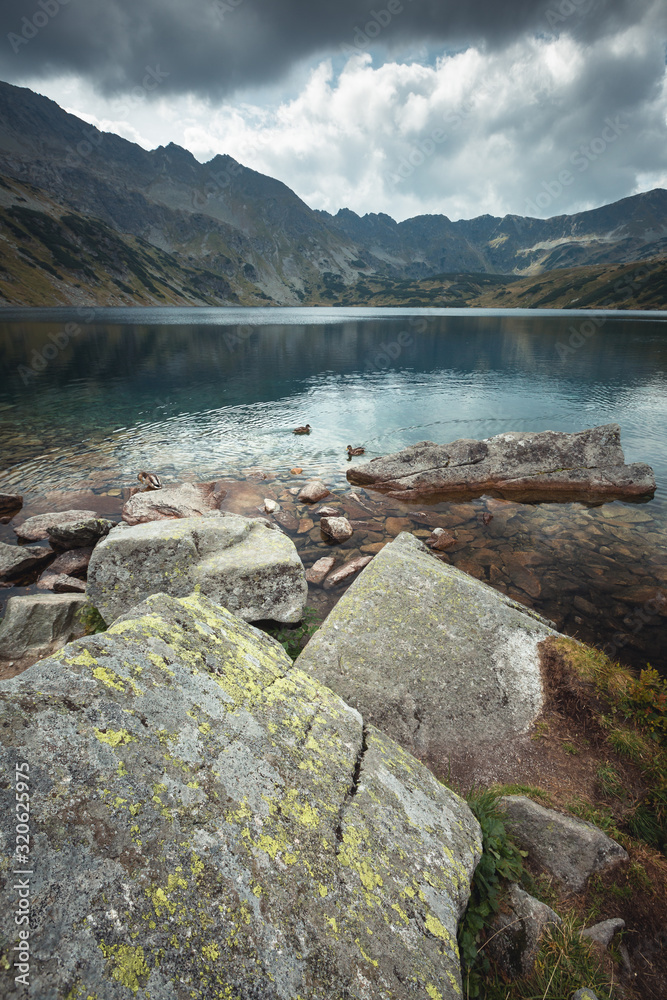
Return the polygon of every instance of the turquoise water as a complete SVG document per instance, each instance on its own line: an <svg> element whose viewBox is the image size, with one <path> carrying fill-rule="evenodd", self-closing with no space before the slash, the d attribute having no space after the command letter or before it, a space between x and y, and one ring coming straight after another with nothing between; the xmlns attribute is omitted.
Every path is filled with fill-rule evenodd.
<svg viewBox="0 0 667 1000"><path fill-rule="evenodd" d="M509 430L574 430L612 421L621 424L626 461L651 463L658 479L657 497L640 507L651 519L633 522L638 505L610 504L606 513L571 504L539 509L517 506L527 532L520 545L535 545L536 524L556 519L562 530L594 537L604 570L598 582L580 579L576 588L548 598L550 581L563 572L562 553L541 564L542 595L531 600L543 613L552 611L558 624L602 643L610 629L626 629L623 656L662 660L662 615L651 614L639 628L622 624L629 604L618 604L630 588L641 610L651 592L667 594L664 575L667 467L667 325L664 315L460 310L261 309L103 309L95 310L0 310L0 444L2 451L0 489L25 492L27 512L63 494L104 496L107 510L145 467L157 471L167 480L244 478L260 470L271 481L286 483L293 466L323 477L334 490L347 490L345 445L365 445L367 459L424 439L445 442L461 437L483 438ZM565 611L577 595L601 613L591 631L591 614ZM376 495L370 498L386 516L409 514L404 505L389 505ZM314 429L309 437L294 437L292 427L308 422ZM490 534L483 550L509 544L507 538ZM491 568L479 564L481 576L493 583ZM617 583L608 591L611 558ZM472 559L474 546L458 559ZM479 514L483 501L468 508Z"/></svg>

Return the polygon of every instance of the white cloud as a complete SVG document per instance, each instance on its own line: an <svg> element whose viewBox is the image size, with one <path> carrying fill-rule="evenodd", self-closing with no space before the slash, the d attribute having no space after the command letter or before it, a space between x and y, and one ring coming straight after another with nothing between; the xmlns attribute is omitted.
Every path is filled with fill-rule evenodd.
<svg viewBox="0 0 667 1000"><path fill-rule="evenodd" d="M218 153L228 153L246 165L284 181L312 207L333 211L345 206L359 212L385 212L398 219L425 213L443 213L456 220L487 213L557 215L600 205L665 182L667 175L667 91L663 44L648 21L618 35L607 35L586 46L565 35L558 38L522 38L506 48L489 53L473 48L440 57L432 64L389 62L375 66L368 55L351 56L336 74L329 59L323 59L304 76L296 96L273 91L273 101L257 103L247 99L213 106L199 98L185 96L105 101L73 80L52 81L47 93L74 113L149 148L175 140L204 162Z"/></svg>

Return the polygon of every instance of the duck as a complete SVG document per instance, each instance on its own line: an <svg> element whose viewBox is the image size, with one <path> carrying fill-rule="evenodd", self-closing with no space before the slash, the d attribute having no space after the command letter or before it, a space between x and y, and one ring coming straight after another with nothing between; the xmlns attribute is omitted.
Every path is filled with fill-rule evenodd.
<svg viewBox="0 0 667 1000"><path fill-rule="evenodd" d="M137 477L138 481L148 490L156 490L162 488L162 483L158 475L152 472L140 471Z"/></svg>
<svg viewBox="0 0 667 1000"><path fill-rule="evenodd" d="M365 447L358 447L354 448L350 445L347 446L348 459L354 456L364 455L365 451Z"/></svg>
<svg viewBox="0 0 667 1000"><path fill-rule="evenodd" d="M297 435L302 435L309 434L311 430L311 426L307 423L306 425L297 427L292 432Z"/></svg>

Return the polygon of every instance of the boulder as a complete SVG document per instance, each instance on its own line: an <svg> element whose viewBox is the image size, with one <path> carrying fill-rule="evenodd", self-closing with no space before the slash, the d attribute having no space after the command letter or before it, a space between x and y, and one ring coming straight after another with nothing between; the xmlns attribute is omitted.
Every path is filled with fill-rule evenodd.
<svg viewBox="0 0 667 1000"><path fill-rule="evenodd" d="M328 590L333 588L348 580L367 566L372 561L373 555L365 555L348 561L341 566L329 573L324 582L324 589Z"/></svg>
<svg viewBox="0 0 667 1000"><path fill-rule="evenodd" d="M15 763L28 762L25 779L30 791L30 849L40 856L37 874L31 853L18 853L11 871L27 869L32 893L30 992L36 997L162 998L223 996L261 1000L386 1000L460 1000L462 989L456 934L482 844L479 827L466 803L332 693L296 668L278 643L200 595L179 599L155 594L99 635L87 637L14 679L0 683L0 754L7 778L0 786L0 830L16 827ZM22 1000L27 993L10 964L0 965L0 994L7 1000ZM0 904L6 914L18 907L14 873L0 887ZM19 930L6 920L0 935L6 948L14 948Z"/></svg>
<svg viewBox="0 0 667 1000"><path fill-rule="evenodd" d="M14 667L20 669L22 665L54 651L69 642L72 638L81 636L86 632L80 616L87 604L85 597L75 594L11 596L7 603L3 620L0 624L0 660L13 661Z"/></svg>
<svg viewBox="0 0 667 1000"><path fill-rule="evenodd" d="M620 442L620 427L616 424L607 424L575 433L553 432L510 432L479 441L464 438L442 446L426 440L410 446L400 452L349 468L346 476L351 483L385 491L392 497L411 501L445 499L457 496L472 498L490 492L496 495L526 501L553 500L605 500L652 496L656 489L655 476L650 466L642 464L626 465Z"/></svg>
<svg viewBox="0 0 667 1000"><path fill-rule="evenodd" d="M87 593L106 621L110 622L152 593L166 592L178 597L188 595L197 589L245 620L252 621L271 619L282 622L297 622L302 619L307 593L304 567L292 541L265 521L231 514L223 516L218 512L199 517L155 521L133 527L117 526L95 548L89 567Z"/></svg>
<svg viewBox="0 0 667 1000"><path fill-rule="evenodd" d="M340 516L341 512L337 508L330 505L324 505L314 512L320 516L333 517Z"/></svg>
<svg viewBox="0 0 667 1000"><path fill-rule="evenodd" d="M7 582L29 572L52 558L53 554L50 550L37 546L27 546L9 545L0 541L0 582Z"/></svg>
<svg viewBox="0 0 667 1000"><path fill-rule="evenodd" d="M87 519L98 517L94 511L82 510L69 510L69 511L49 513L31 517L13 528L16 534L22 541L33 541L44 540L48 538L48 528L58 525L77 523Z"/></svg>
<svg viewBox="0 0 667 1000"><path fill-rule="evenodd" d="M270 514L278 512L280 509L280 505L276 501L269 498L265 498L263 505L265 512Z"/></svg>
<svg viewBox="0 0 667 1000"><path fill-rule="evenodd" d="M511 795L500 799L499 804L507 813L506 824L520 848L528 852L529 857L538 865L551 873L567 888L574 892L582 890L593 873L609 870L628 858L627 852L598 828L590 823L539 805L525 796Z"/></svg>
<svg viewBox="0 0 667 1000"><path fill-rule="evenodd" d="M555 633L543 619L465 573L436 559L418 539L404 532L381 549L340 599L298 658L299 666L339 693L351 705L412 753L432 762L447 761L449 754L466 753L484 758L496 758L500 742L526 732L544 704L539 654L540 641Z"/></svg>
<svg viewBox="0 0 667 1000"><path fill-rule="evenodd" d="M488 946L488 952L510 978L530 975L533 971L536 959L545 930L550 926L561 924L561 918L547 905L536 899L514 883L510 887L507 911L498 913L491 924L491 935Z"/></svg>
<svg viewBox="0 0 667 1000"><path fill-rule="evenodd" d="M297 498L300 502L309 503L315 503L320 501L331 493L324 483L319 480L314 480L307 483L299 492Z"/></svg>
<svg viewBox="0 0 667 1000"><path fill-rule="evenodd" d="M0 493L0 516L6 516L14 513L21 509L23 502L23 496L15 494Z"/></svg>
<svg viewBox="0 0 667 1000"><path fill-rule="evenodd" d="M321 585L324 581L327 575L333 568L335 564L335 557L322 557L316 561L310 569L306 571L306 581L315 585Z"/></svg>
<svg viewBox="0 0 667 1000"><path fill-rule="evenodd" d="M186 518L203 515L211 511L218 510L227 493L217 482L210 483L186 483L167 486L157 490L136 492L124 505L122 513L123 520L130 525L145 523L157 520Z"/></svg>
<svg viewBox="0 0 667 1000"><path fill-rule="evenodd" d="M328 540L339 544L348 540L355 531L346 517L322 517L320 520L320 530Z"/></svg>
<svg viewBox="0 0 667 1000"><path fill-rule="evenodd" d="M90 518L72 522L50 526L46 529L51 545L58 550L67 550L94 547L101 538L106 536L115 525L113 521L103 518Z"/></svg>
<svg viewBox="0 0 667 1000"><path fill-rule="evenodd" d="M49 572L56 575L61 574L66 574L71 576L75 576L86 571L92 556L93 546L92 545L81 548L73 548L63 552L56 557L49 567Z"/></svg>

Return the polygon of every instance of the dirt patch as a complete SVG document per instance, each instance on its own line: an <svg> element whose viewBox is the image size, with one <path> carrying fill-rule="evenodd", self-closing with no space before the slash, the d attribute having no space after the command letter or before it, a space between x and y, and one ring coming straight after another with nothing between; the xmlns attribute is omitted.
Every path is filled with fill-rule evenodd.
<svg viewBox="0 0 667 1000"><path fill-rule="evenodd" d="M546 697L544 709L526 737L485 752L481 747L479 755L427 762L440 778L465 794L475 786L493 784L508 786L507 791L531 795L543 805L573 813L600 825L613 839L619 839L629 854L629 860L605 876L593 875L583 893L576 895L566 894L552 877L527 864L531 875L558 913L572 908L587 927L611 917L621 917L627 925L622 935L616 938L611 953L600 951L600 959L624 991L615 995L650 1000L667 1000L667 859L660 852L627 835L627 823L642 800L646 788L639 766L614 751L601 721L610 709L592 685L576 674L560 640L549 638L540 645L541 665ZM618 793L610 794L604 779L613 774Z"/></svg>

